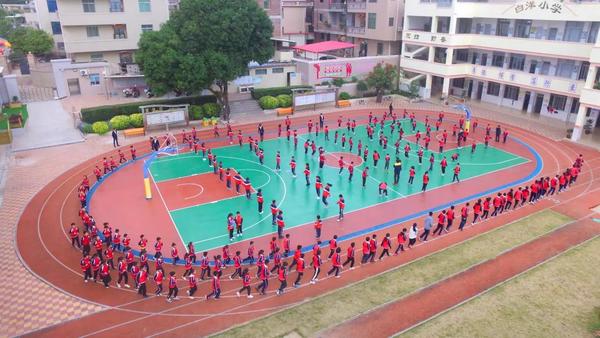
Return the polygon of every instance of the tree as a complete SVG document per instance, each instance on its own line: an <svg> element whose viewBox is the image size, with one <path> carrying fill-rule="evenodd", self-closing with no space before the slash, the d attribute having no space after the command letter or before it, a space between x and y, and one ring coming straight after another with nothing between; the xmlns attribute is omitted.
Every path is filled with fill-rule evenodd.
<svg viewBox="0 0 600 338"><path fill-rule="evenodd" d="M375 88L376 94L377 95L376 102L380 103L385 90L391 90L394 82L398 75L396 66L389 64L378 63L374 68L366 77L366 81L369 87Z"/></svg>
<svg viewBox="0 0 600 338"><path fill-rule="evenodd" d="M265 12L253 0L228 0L225 6L222 0L182 0L179 10L175 11L159 31L144 33L140 40L136 60L144 72L146 80L156 93L161 94L174 90L189 92L197 92L205 88L213 93L222 107L223 119L229 120L228 82L244 74L250 61L265 63L273 54L273 46L270 39L273 29L271 22Z"/></svg>
<svg viewBox="0 0 600 338"><path fill-rule="evenodd" d="M26 54L30 52L35 55L47 54L52 50L54 43L52 36L44 31L30 27L19 27L10 32L8 38L12 45L12 49L16 52Z"/></svg>

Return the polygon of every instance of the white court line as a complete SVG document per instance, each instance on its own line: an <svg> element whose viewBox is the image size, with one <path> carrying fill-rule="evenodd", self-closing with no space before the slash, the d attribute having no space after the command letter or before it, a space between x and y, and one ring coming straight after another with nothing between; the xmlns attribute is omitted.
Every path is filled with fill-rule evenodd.
<svg viewBox="0 0 600 338"><path fill-rule="evenodd" d="M164 207L172 223L172 225L175 229L179 237L184 248L188 247L187 246L180 233L170 211L166 204L166 203L158 186L152 175L151 171L149 169L150 178L152 181L158 193Z"/></svg>
<svg viewBox="0 0 600 338"><path fill-rule="evenodd" d="M204 192L204 188L202 185L195 183L179 183L181 184L177 184L177 186L193 186L198 187L200 188L200 192L194 195L190 196L184 198L184 200L187 200L195 198L199 196Z"/></svg>

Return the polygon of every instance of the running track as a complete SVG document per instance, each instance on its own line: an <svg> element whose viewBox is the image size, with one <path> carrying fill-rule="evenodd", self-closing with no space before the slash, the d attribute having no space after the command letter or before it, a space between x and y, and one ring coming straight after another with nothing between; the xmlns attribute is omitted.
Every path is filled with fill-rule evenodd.
<svg viewBox="0 0 600 338"><path fill-rule="evenodd" d="M600 233L598 223L588 224L589 208L600 204L600 189L599 152L566 142L556 142L511 126L511 134L529 144L539 152L544 162L542 175L549 176L569 166L578 153L584 154L586 162L577 184L554 200L545 200L468 228L463 232L453 232L417 247L397 257L349 271L345 271L340 279L324 278L316 285L304 286L278 298L273 292L251 300L235 298L235 293L241 282L222 279L223 298L218 301L191 300L185 299L168 305L162 296L142 299L130 290L113 288L106 290L100 286L83 285L78 265L79 253L68 245L64 231L76 214L78 203L72 190L80 181L82 174L91 172L91 168L99 161L99 157L83 162L49 184L34 197L24 212L17 231L17 244L24 263L35 273L50 284L70 294L106 306L106 310L90 316L32 333L37 336L77 335L113 335L142 336L207 335L284 308L331 290L350 284L465 240L541 209L553 208L585 223L590 237ZM393 333L413 325L478 292L483 288L508 278L535 262L523 261L519 268L507 269L506 274L486 279L485 269L475 269L467 276L469 288L457 298L447 299L447 294L436 294L446 300L443 307L422 306L433 310L398 327L393 323L383 323ZM586 239L578 237L561 247L547 246L537 260L542 260ZM513 251L512 261L519 262L529 254L524 246ZM349 224L358 223L364 227L364 219L356 219L350 214L345 222ZM420 205L430 205L434 194L425 193ZM139 154L148 151L147 141L136 145ZM202 282L197 295L207 294L208 285ZM245 133L255 132L255 125L242 126ZM370 209L386 214L386 204ZM366 115L367 111L354 111L343 116ZM360 317L343 325L362 325ZM276 128L277 122L264 123L267 130ZM293 122L305 125L309 117L302 117ZM328 114L328 120L336 120L339 112ZM480 118L480 136L486 122ZM379 238L389 231L384 229L377 232ZM185 292L185 282L181 281L180 291ZM497 268L499 263L492 261L487 264ZM422 121L423 115L418 113L417 118ZM481 284L471 283L479 278ZM474 186L474 193L481 188ZM312 236L312 230L308 230L308 236ZM150 294L154 288L149 284ZM439 196L449 195L441 193L434 195ZM323 271L329 268L326 262ZM343 248L348 242L341 242ZM177 268L179 276L182 268ZM296 276L292 272L290 279Z"/></svg>

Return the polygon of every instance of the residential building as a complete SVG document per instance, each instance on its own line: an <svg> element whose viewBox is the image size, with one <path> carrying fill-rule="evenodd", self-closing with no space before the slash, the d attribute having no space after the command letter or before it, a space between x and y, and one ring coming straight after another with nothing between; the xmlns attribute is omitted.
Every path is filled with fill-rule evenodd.
<svg viewBox="0 0 600 338"><path fill-rule="evenodd" d="M314 13L313 17L315 37L315 42L335 40L354 43L356 47L351 55L339 55L343 56L356 56L396 55L400 54L404 9L404 1L398 0L316 0L314 6Z"/></svg>
<svg viewBox="0 0 600 338"><path fill-rule="evenodd" d="M600 109L600 41L598 37L600 26L600 0L537 0L519 1L453 0L406 0L401 65L411 80L419 80L424 87L421 92L425 98L455 96L495 104L520 110L533 114L542 114L569 122L575 121L574 140L579 139L584 124L588 122L597 126Z"/></svg>
<svg viewBox="0 0 600 338"><path fill-rule="evenodd" d="M314 38L312 27L312 15L314 2L311 0L256 0L260 7L264 9L271 20L273 24L273 39L280 41L289 42L300 45L312 42Z"/></svg>
<svg viewBox="0 0 600 338"><path fill-rule="evenodd" d="M38 27L52 35L55 45L55 51L61 54L65 52L65 46L62 33L62 29L58 13L58 9L57 0L36 0L34 5L37 13L37 23Z"/></svg>

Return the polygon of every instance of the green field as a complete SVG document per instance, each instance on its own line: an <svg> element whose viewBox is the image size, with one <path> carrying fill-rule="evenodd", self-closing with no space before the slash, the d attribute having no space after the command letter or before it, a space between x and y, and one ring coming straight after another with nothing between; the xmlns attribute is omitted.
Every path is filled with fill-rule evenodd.
<svg viewBox="0 0 600 338"><path fill-rule="evenodd" d="M303 144L305 138L312 139L308 134L299 135L298 150L285 137L263 141L259 146L265 150L265 164L261 165L245 143L241 148L237 145L219 148L213 150L224 166L234 168L250 179L255 188L262 187L267 211L263 215L258 214L255 198L248 200L243 196L171 211L171 215L184 241L194 241L198 250L202 250L219 247L229 242L225 224L226 215L230 212L240 211L244 217L244 240L274 232L267 206L273 198L283 211L287 229L314 221L316 215L326 218L338 215L336 202L338 194L343 194L346 201L346 213L359 209L373 206L384 201L405 197L421 191L421 178L428 165L429 151L425 152L423 164L419 166L416 154L417 146L411 143L412 152L407 160L402 150L399 156L404 163L399 185L393 187L393 169L384 170L383 157L389 152L393 164L395 153L393 146L383 150L376 140L368 141L365 126L358 126L355 135L351 135L355 141L353 153L357 152L356 148L359 139L370 148L368 163L356 167L353 181L348 183L348 171L339 176L337 167L318 168L318 155L304 154ZM460 175L463 180L521 164L529 160L494 147L479 146L473 155L469 147L448 150L442 154L435 152L436 160L428 190L451 184L453 164L449 157L457 151L462 170ZM151 172L155 182L163 182L183 177L212 171L201 157L192 153L186 153L176 156L159 158L151 165ZM326 208L316 197L313 185L306 187L303 171L305 163L309 164L312 172L311 183L318 174L324 183L332 184L330 206ZM329 141L325 141L322 132L316 139L317 145L325 148L328 153L348 152L348 144L344 150L340 143L334 144L332 129ZM383 181L390 183L388 198L378 196L378 184ZM448 157L449 165L445 176L440 175L439 161L443 156ZM370 169L366 188L362 188L360 173L366 164ZM297 163L297 178L292 177L289 167L290 156L295 156ZM415 166L417 172L414 185L407 184L409 166ZM373 150L377 150L382 158L377 168L373 167L371 156ZM275 155L278 150L281 154L283 169L279 172L275 171ZM406 136L413 134L409 120L403 120L403 127ZM398 129L391 137L390 129L386 127L384 132L394 144ZM419 124L418 129L424 132L426 126ZM405 140L399 149L404 149Z"/></svg>

